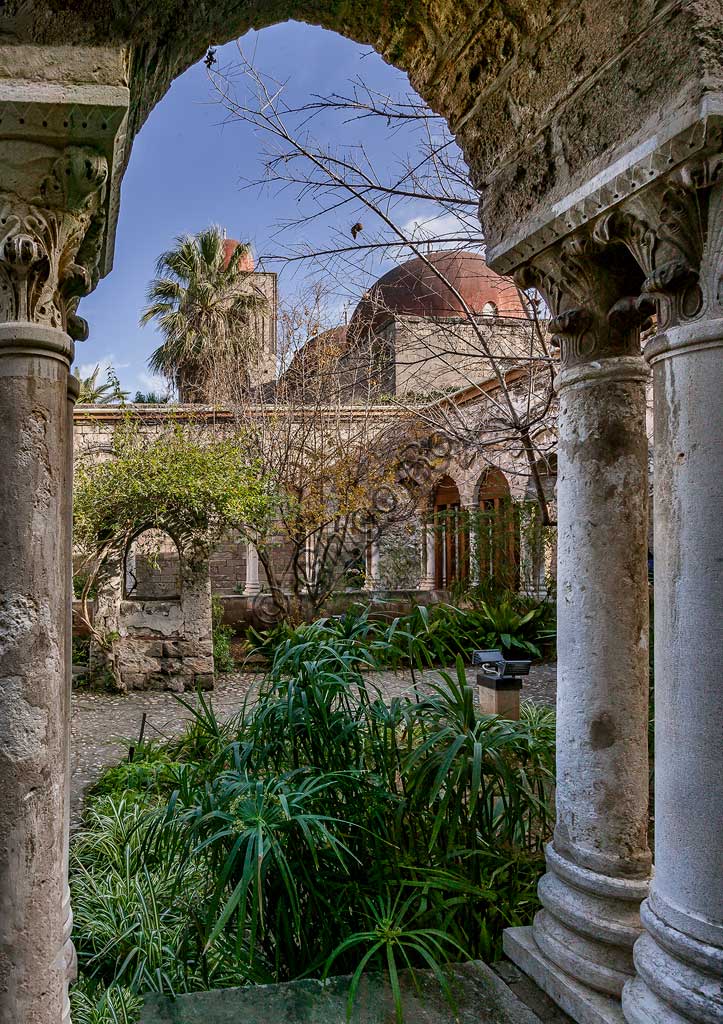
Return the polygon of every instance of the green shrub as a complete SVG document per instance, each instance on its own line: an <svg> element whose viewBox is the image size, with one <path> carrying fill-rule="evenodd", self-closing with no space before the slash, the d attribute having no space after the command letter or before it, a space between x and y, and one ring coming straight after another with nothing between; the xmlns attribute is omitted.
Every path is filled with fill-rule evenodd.
<svg viewBox="0 0 723 1024"><path fill-rule="evenodd" d="M500 955L503 927L529 922L538 905L536 889L553 820L554 720L551 712L525 705L519 723L477 714L462 662L423 698L383 700L363 671L399 661L421 664L449 654L454 612L419 609L405 622L379 623L362 614L322 620L279 635L268 674L236 720L219 723L205 698L182 737L138 750L138 760L107 771L92 793L82 832L73 839L71 877L81 978L80 1000L96 1008L107 990L106 1015L86 1020L111 1022L110 1003L149 990L169 993L338 973L351 973L355 987L364 969L387 970L393 979L401 967L440 969L440 964L468 956L490 960Z"/></svg>
<svg viewBox="0 0 723 1024"><path fill-rule="evenodd" d="M223 624L223 606L219 598L214 598L212 604L212 632L214 667L214 671L218 673L235 671L236 665L231 650L231 640L235 634L232 626Z"/></svg>

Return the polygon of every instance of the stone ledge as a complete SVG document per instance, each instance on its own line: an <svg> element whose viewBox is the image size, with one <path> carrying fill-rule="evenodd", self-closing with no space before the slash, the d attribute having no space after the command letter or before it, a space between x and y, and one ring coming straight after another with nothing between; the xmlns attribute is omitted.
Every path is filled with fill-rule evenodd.
<svg viewBox="0 0 723 1024"><path fill-rule="evenodd" d="M147 995L140 1024L245 1024L343 1024L346 1020L346 1005L349 977L331 978L326 985L312 980L290 982L282 984L218 990L179 996L176 1000L156 995ZM455 966L453 986L457 997L458 1024L540 1024L540 1018L521 1002L488 966L479 961ZM429 971L416 972L420 990L416 991L408 971L401 973L404 1014L406 1024L454 1024L455 1015L445 1001L435 980ZM370 975L361 980L351 1024L394 1024L395 1016L391 992L380 976Z"/></svg>
<svg viewBox="0 0 723 1024"><path fill-rule="evenodd" d="M575 980L543 955L534 940L532 927L518 927L505 930L503 937L504 952L509 959L526 974L560 1007L578 1024L625 1024L620 1003L588 988Z"/></svg>

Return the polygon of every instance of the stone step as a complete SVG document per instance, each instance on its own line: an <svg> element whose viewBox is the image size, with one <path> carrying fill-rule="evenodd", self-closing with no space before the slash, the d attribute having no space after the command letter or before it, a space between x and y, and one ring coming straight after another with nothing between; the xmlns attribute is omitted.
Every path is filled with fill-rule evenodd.
<svg viewBox="0 0 723 1024"><path fill-rule="evenodd" d="M225 989L181 995L174 999L153 994L146 997L140 1024L345 1024L349 976L330 978L326 984L316 980L304 980L272 985ZM418 991L408 971L400 972L405 1024L540 1024L544 1021L563 1021L564 1017L539 1016L513 993L505 982L486 964L475 961L454 966L452 986L456 1000L456 1014L445 1000L438 983L429 971L416 971ZM360 983L351 1020L352 1024L395 1024L394 1003L388 982L379 975L366 975Z"/></svg>

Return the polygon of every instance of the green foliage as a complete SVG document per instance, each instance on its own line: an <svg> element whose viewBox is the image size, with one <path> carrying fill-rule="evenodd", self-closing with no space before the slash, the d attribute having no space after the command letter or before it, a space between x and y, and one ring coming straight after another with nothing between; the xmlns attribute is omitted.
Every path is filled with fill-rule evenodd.
<svg viewBox="0 0 723 1024"><path fill-rule="evenodd" d="M72 642L72 663L75 665L88 665L89 660L90 640L86 637L73 637Z"/></svg>
<svg viewBox="0 0 723 1024"><path fill-rule="evenodd" d="M162 394L151 390L147 392L136 391L133 400L134 404L143 404L158 405L169 404L171 400L170 394L166 393Z"/></svg>
<svg viewBox="0 0 723 1024"><path fill-rule="evenodd" d="M87 376L79 378L79 388L78 405L103 405L122 404L128 396L128 392L122 391L118 377L114 369L109 366L106 372L106 379L103 383L98 380L101 364L97 364L91 373Z"/></svg>
<svg viewBox="0 0 723 1024"><path fill-rule="evenodd" d="M232 626L223 624L223 606L220 600L214 597L212 603L212 620L213 626L212 633L214 666L215 672L233 672L236 667L235 661L232 655L231 642L235 632Z"/></svg>
<svg viewBox="0 0 723 1024"><path fill-rule="evenodd" d="M76 600L82 597L84 589L89 580L89 573L80 571L73 575L73 593ZM91 583L88 594L89 599L94 600L97 595L95 586Z"/></svg>
<svg viewBox="0 0 723 1024"><path fill-rule="evenodd" d="M75 1024L135 1024L140 1014L142 1003L141 997L129 988L113 984L105 988L94 984L84 977L71 991L70 998L72 1019Z"/></svg>
<svg viewBox="0 0 723 1024"><path fill-rule="evenodd" d="M74 536L77 543L92 551L118 538L128 540L140 529L158 528L170 532L185 557L196 550L205 550L228 530L245 523L262 521L270 511L270 492L249 454L244 438L240 435L211 440L195 433L190 427L175 426L153 437L143 433L131 416L114 434L112 458L99 462L81 462L76 469L74 492Z"/></svg>
<svg viewBox="0 0 723 1024"><path fill-rule="evenodd" d="M204 697L187 732L167 744L145 744L133 762L107 771L91 795L84 830L73 840L71 876L83 998L97 1005L103 993L178 992L337 973L353 975L351 999L365 970L388 972L400 1020L399 969L431 969L445 987L442 964L468 956L492 959L500 954L502 928L530 921L537 906L536 887L553 821L554 719L549 711L525 705L519 723L477 714L462 662L425 696L384 701L363 672L407 658L423 665L445 649L435 618L420 608L414 621L419 637L401 623L377 623L364 614L324 620L293 630L279 628L268 674L237 719L221 723Z"/></svg>
<svg viewBox="0 0 723 1024"><path fill-rule="evenodd" d="M325 644L332 643L336 652L344 648L348 654L369 649L375 663L386 668L412 667L420 669L434 665L449 665L459 656L468 660L474 649L499 648L507 652L522 651L534 657L541 657L541 646L555 641L555 610L553 604L526 599L514 594L504 594L496 600L484 600L465 608L441 603L429 607L417 605L410 614L395 618L390 624L370 619L370 610L355 605L345 615L321 619L294 628L283 622L262 634L250 628L248 637L251 650L272 658L282 658L280 666L285 665L283 651L287 650L302 659L308 643L324 649Z"/></svg>

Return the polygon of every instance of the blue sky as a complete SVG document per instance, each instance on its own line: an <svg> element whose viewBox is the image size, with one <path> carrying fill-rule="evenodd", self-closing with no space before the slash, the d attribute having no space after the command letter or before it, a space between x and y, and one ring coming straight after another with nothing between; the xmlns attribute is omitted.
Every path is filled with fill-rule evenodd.
<svg viewBox="0 0 723 1024"><path fill-rule="evenodd" d="M77 346L75 367L84 375L98 363L114 363L124 387L132 392L160 386L148 373L145 360L160 340L151 325L141 329L137 323L158 255L170 246L178 234L197 231L213 222L226 226L229 236L250 241L258 254L278 252L282 244L275 235L278 223L294 215L298 208L294 194L242 189L242 178L257 178L262 174L261 143L250 126L243 123L223 124L225 117L202 64L188 70L153 111L136 139L123 184L113 272L81 304L79 312L90 324L90 340ZM359 77L379 91L398 94L410 89L406 75L388 66L373 52L325 30L291 22L246 35L240 44L259 70L286 84L285 99L291 104L308 101L314 93L349 92L349 80ZM390 137L382 124L372 121L340 128L338 116L325 114L313 125L316 138L345 132L348 142L359 134L373 160L394 162L409 149L403 134ZM329 242L335 229L348 232L349 213L345 211L335 222L328 218L286 233L284 244L303 238L320 247ZM282 294L298 289L311 270L284 268L279 281ZM235 42L216 51L221 68L239 59ZM281 270L281 266L268 264L268 269Z"/></svg>

